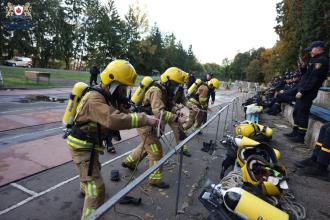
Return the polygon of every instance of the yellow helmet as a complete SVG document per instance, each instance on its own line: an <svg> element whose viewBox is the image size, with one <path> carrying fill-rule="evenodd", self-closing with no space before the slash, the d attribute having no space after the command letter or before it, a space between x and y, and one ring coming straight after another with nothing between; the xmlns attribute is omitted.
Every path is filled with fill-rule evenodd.
<svg viewBox="0 0 330 220"><path fill-rule="evenodd" d="M127 61L118 59L113 61L107 65L107 66L100 75L101 80L103 84L107 86L111 84L114 80L122 84L127 86L131 86L135 84L135 82L137 75L135 70L133 66Z"/></svg>
<svg viewBox="0 0 330 220"><path fill-rule="evenodd" d="M262 143L254 146L249 146L247 145L239 147L237 151L237 162L239 163L240 167L243 167L249 157L253 155L257 155L262 157L267 161L270 163L276 163L279 161L278 160L274 151L272 147L271 147L266 144Z"/></svg>
<svg viewBox="0 0 330 220"><path fill-rule="evenodd" d="M248 182L254 185L261 185L263 193L269 196L276 196L280 194L281 187L279 182L286 181L287 177L287 171L283 165L275 164L269 162L262 157L254 155L249 157L245 163L242 168L242 176L244 182Z"/></svg>
<svg viewBox="0 0 330 220"><path fill-rule="evenodd" d="M281 158L281 152L277 149L273 147L273 150L276 156L277 160L280 160Z"/></svg>
<svg viewBox="0 0 330 220"><path fill-rule="evenodd" d="M180 84L184 84L187 77L186 76L185 72L180 69L176 67L169 67L161 76L161 82L164 83L169 82L167 81L171 80L175 82Z"/></svg>
<svg viewBox="0 0 330 220"><path fill-rule="evenodd" d="M212 86L217 89L219 88L220 84L219 80L215 78L212 78L212 79L208 81L208 86Z"/></svg>

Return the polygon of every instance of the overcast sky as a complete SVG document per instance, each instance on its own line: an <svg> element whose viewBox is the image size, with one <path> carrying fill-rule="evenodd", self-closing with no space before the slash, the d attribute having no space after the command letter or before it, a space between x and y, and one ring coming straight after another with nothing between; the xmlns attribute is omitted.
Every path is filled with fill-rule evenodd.
<svg viewBox="0 0 330 220"><path fill-rule="evenodd" d="M191 43L193 46L193 50L199 61L203 63L210 62L221 63L224 58L232 59L237 52L243 52L253 48L257 48L262 46L268 48L273 46L278 38L274 30L276 14L275 4L281 0L184 0L137 0L145 8L151 26L156 22L162 32L172 32L176 35L177 39L181 40L186 50ZM128 9L128 5L136 1L136 0L115 0L117 8L121 16L125 15ZM101 1L106 2L106 0Z"/></svg>

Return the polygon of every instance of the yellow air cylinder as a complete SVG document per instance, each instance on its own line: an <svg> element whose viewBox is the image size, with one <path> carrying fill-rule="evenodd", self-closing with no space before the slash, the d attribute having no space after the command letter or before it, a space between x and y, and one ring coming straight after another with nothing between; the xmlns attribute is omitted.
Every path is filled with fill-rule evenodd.
<svg viewBox="0 0 330 220"><path fill-rule="evenodd" d="M190 87L188 90L188 95L190 95L196 91L199 86L200 86L202 82L201 79L197 79Z"/></svg>
<svg viewBox="0 0 330 220"><path fill-rule="evenodd" d="M235 142L238 147L247 146L255 146L261 143L254 140L244 136L237 136L239 137L235 137Z"/></svg>
<svg viewBox="0 0 330 220"><path fill-rule="evenodd" d="M139 87L136 90L131 98L131 101L135 104L137 104L142 101L143 98L147 89L148 89L151 84L152 84L153 80L151 77L147 76L145 77L144 77L140 83Z"/></svg>
<svg viewBox="0 0 330 220"><path fill-rule="evenodd" d="M240 188L233 187L227 190L223 194L224 201L227 209L239 215L245 219L254 220L262 219L273 220L289 220L289 215L283 211L272 205L266 202L254 195Z"/></svg>
<svg viewBox="0 0 330 220"><path fill-rule="evenodd" d="M256 123L256 124L259 128L259 129L263 135L265 135L267 137L272 137L272 133L273 133L272 129L266 126L259 124Z"/></svg>
<svg viewBox="0 0 330 220"><path fill-rule="evenodd" d="M62 121L65 126L70 125L73 123L76 112L77 107L83 93L88 86L87 84L82 82L79 82L74 85L71 93L69 99L65 112L63 116L63 120Z"/></svg>
<svg viewBox="0 0 330 220"><path fill-rule="evenodd" d="M241 135L246 137L250 137L254 135L255 133L255 127L251 124L241 123L243 124L239 124L235 126L235 131L236 135Z"/></svg>

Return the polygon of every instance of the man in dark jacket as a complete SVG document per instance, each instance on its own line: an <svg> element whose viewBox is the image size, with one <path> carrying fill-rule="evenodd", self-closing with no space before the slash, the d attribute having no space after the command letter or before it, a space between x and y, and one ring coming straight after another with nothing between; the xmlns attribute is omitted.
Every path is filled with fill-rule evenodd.
<svg viewBox="0 0 330 220"><path fill-rule="evenodd" d="M318 91L326 77L329 69L329 58L325 50L325 44L321 41L314 41L304 50L309 52L311 57L309 64L300 63L301 71L303 75L299 83L297 88L296 99L296 103L294 107L293 115L294 123L292 132L285 135L291 138L293 142L302 143L304 142L304 138L307 130L309 117L310 109L312 105L312 101L316 98Z"/></svg>
<svg viewBox="0 0 330 220"><path fill-rule="evenodd" d="M100 75L100 70L98 69L96 65L93 65L90 69L90 86L93 86L93 82L96 86L97 84L97 78L99 73Z"/></svg>
<svg viewBox="0 0 330 220"><path fill-rule="evenodd" d="M194 82L195 84L196 78L194 72L193 72L189 74L188 84L187 85L187 89L189 89Z"/></svg>

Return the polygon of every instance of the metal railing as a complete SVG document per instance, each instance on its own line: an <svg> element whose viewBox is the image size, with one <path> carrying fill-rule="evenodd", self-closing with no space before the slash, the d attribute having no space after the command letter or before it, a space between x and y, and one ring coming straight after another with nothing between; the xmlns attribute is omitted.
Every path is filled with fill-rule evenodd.
<svg viewBox="0 0 330 220"><path fill-rule="evenodd" d="M218 118L216 131L214 143L217 144L220 123L220 119L221 115L225 112L225 118L223 130L224 133L227 129L228 113L231 108L231 120L237 119L239 114L239 97L236 97L223 107L205 123L173 148L165 155L153 166L148 169L125 187L118 192L96 210L95 213L90 216L89 219L97 219L104 215L107 211L113 207L120 199L130 192L136 187L151 174L154 172L168 160L177 152L180 152L179 162L178 179L177 191L176 196L175 215L178 215L179 195L180 195L181 179L183 159L183 146L195 137L199 132L205 128L212 122L217 118Z"/></svg>

